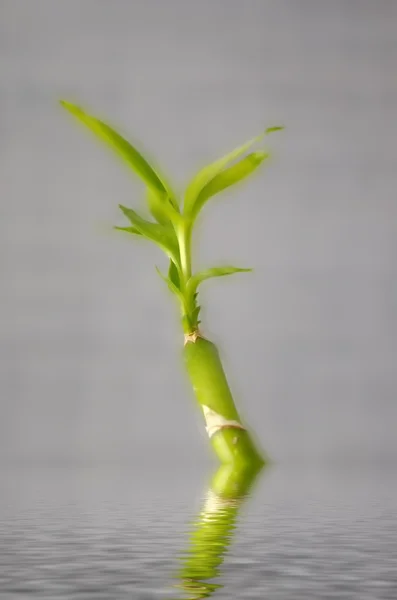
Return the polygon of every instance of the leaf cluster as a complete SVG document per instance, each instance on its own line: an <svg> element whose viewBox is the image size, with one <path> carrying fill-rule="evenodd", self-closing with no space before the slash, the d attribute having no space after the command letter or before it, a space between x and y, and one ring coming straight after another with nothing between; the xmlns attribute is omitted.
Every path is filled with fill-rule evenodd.
<svg viewBox="0 0 397 600"><path fill-rule="evenodd" d="M167 276L158 271L180 303L184 330L189 333L198 327L200 308L197 303L198 286L207 279L252 270L229 266L211 268L204 271L192 274L191 261L191 238L194 225L199 214L209 199L252 174L270 155L264 150L250 151L254 145L261 141L265 135L284 128L278 126L268 128L260 134L218 160L202 168L192 179L187 187L182 202L176 195L166 179L149 162L139 150L106 123L88 114L79 107L66 101L61 101L61 105L120 156L145 184L146 201L153 220L145 219L131 208L118 205L129 222L129 226L116 226L115 229L134 236L141 236L156 244L169 258L169 267Z"/></svg>

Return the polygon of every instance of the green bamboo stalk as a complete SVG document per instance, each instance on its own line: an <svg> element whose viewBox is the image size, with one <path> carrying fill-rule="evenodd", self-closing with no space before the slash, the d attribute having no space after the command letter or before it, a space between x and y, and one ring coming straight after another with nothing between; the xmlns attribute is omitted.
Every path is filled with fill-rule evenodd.
<svg viewBox="0 0 397 600"><path fill-rule="evenodd" d="M213 449L222 463L259 465L265 463L265 459L240 417L235 405L216 346L204 338L199 327L198 287L207 279L252 270L229 266L211 268L201 272L194 272L192 264L192 237L194 225L201 210L210 198L249 176L269 157L269 153L264 151L247 152L266 135L283 127L271 127L220 159L201 169L188 185L184 195L183 208L169 183L159 171L151 165L137 149L105 122L89 115L76 105L61 100L62 106L116 152L135 172L146 185L146 199L154 221L145 219L132 209L119 204L120 209L130 222L129 226L118 226L114 228L130 235L143 237L156 244L170 259L168 274L164 275L158 270L179 303L185 340L183 355L186 368L198 401L203 411L207 430Z"/></svg>
<svg viewBox="0 0 397 600"><path fill-rule="evenodd" d="M243 504L252 493L253 488L257 483L262 469L262 465L251 466L237 466L233 464L227 464L219 467L212 479L204 505L190 535L190 544L188 549L180 558L182 567L176 576L178 582L175 587L187 593L190 600L210 597L223 586L213 581L220 576L220 572L223 561L232 541L240 509Z"/></svg>
<svg viewBox="0 0 397 600"><path fill-rule="evenodd" d="M206 422L207 430L213 449L222 463L245 464L263 464L265 460L255 443L252 435L243 425L232 396L220 358L218 350L212 342L198 335L192 337L185 344L183 353L185 365L197 399L203 411Z"/></svg>

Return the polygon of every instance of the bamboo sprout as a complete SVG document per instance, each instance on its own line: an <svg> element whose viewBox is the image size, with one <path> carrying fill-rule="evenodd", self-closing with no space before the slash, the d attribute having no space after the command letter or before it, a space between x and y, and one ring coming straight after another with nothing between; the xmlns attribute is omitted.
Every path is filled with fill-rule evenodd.
<svg viewBox="0 0 397 600"><path fill-rule="evenodd" d="M129 222L129 226L116 226L115 229L133 236L141 236L156 244L169 258L168 275L158 272L178 301L185 338L183 353L185 366L199 404L203 412L207 430L213 449L222 463L237 464L263 464L266 460L254 442L253 437L243 423L236 408L216 346L202 335L199 325L198 287L208 279L252 270L230 266L211 268L201 272L194 272L192 264L192 234L197 217L210 198L244 179L258 169L269 156L267 151L260 150L249 152L252 147L260 142L264 136L283 127L271 127L222 158L201 169L188 185L182 203L178 199L167 180L147 160L137 149L105 122L89 115L77 106L65 101L61 101L62 106L116 152L135 172L146 186L146 198L153 220L147 220L131 208L118 205Z"/></svg>

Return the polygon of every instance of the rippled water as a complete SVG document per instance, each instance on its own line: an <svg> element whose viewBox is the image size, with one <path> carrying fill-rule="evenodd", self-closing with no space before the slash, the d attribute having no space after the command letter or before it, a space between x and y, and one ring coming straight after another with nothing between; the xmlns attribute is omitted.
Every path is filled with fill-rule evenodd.
<svg viewBox="0 0 397 600"><path fill-rule="evenodd" d="M73 468L9 469L2 472L0 511L0 599L46 598L75 600L98 599L204 598L213 595L217 598L281 599L356 598L360 600L395 599L397 595L397 484L393 469L350 470L346 468L302 469L271 467L260 474L247 498L232 497L238 485L201 467L193 473L182 467L169 469L159 466L146 469L102 467ZM227 498L220 498L219 490L226 491Z"/></svg>

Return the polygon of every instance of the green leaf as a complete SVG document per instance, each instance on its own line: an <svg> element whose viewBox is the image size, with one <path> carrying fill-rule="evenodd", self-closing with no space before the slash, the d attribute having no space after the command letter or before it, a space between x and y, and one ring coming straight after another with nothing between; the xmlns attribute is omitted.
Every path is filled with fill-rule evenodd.
<svg viewBox="0 0 397 600"><path fill-rule="evenodd" d="M194 207L198 197L202 191L211 181L231 163L247 152L252 145L260 141L267 134L284 129L284 126L273 126L267 128L263 133L247 142L220 159L200 170L192 180L188 186L185 194L184 209L185 216L191 216L193 210L196 216L198 212Z"/></svg>
<svg viewBox="0 0 397 600"><path fill-rule="evenodd" d="M270 156L265 152L256 152L248 155L237 163L222 171L211 180L202 190L196 199L192 211L192 219L195 219L208 199L218 193L244 179L257 169L264 160Z"/></svg>
<svg viewBox="0 0 397 600"><path fill-rule="evenodd" d="M284 129L284 126L274 126L267 128L265 132L267 134L274 132L279 131Z"/></svg>
<svg viewBox="0 0 397 600"><path fill-rule="evenodd" d="M135 228L146 238L154 242L177 264L179 264L179 248L175 233L169 228L157 223L153 223L142 218L132 209L119 205L119 207Z"/></svg>
<svg viewBox="0 0 397 600"><path fill-rule="evenodd" d="M189 280L187 284L187 293L189 297L193 297L193 296L196 291L199 284L204 281L210 278L224 276L240 272L249 272L253 270L249 268L240 268L229 266L226 267L217 267L206 270L198 273L192 276Z"/></svg>
<svg viewBox="0 0 397 600"><path fill-rule="evenodd" d="M166 283L168 287L173 294L177 296L180 301L183 308L185 307L185 299L183 295L177 286L173 283L171 279L163 275L157 266L155 267L157 272L160 276Z"/></svg>
<svg viewBox="0 0 397 600"><path fill-rule="evenodd" d="M185 196L184 208L184 212L186 215L190 215L193 209L196 199L205 186L221 171L231 162L247 152L252 145L260 141L267 132L263 132L262 134L250 140L241 146L229 153L225 156L200 170L190 183L187 188Z"/></svg>
<svg viewBox="0 0 397 600"><path fill-rule="evenodd" d="M85 125L98 137L109 145L118 155L122 157L146 184L152 189L159 192L164 193L173 198L173 203L176 202L172 193L167 184L163 181L155 170L137 149L106 123L86 113L79 107L67 101L61 100L60 104L76 118Z"/></svg>
<svg viewBox="0 0 397 600"><path fill-rule="evenodd" d="M192 311L192 315L191 315L193 323L196 324L200 323L200 321L198 321L198 318L201 308L202 307L198 306Z"/></svg>
<svg viewBox="0 0 397 600"><path fill-rule="evenodd" d="M167 194L156 191L151 188L147 188L147 192L146 196L149 209L154 218L160 223L164 225L168 225L179 222L181 217L179 211L176 210L172 204Z"/></svg>
<svg viewBox="0 0 397 600"><path fill-rule="evenodd" d="M116 230L127 232L132 234L141 235L140 231L139 231L134 227L126 227L114 226L113 228Z"/></svg>
<svg viewBox="0 0 397 600"><path fill-rule="evenodd" d="M171 260L170 261L168 276L169 280L179 289L180 289L180 277L177 265Z"/></svg>

